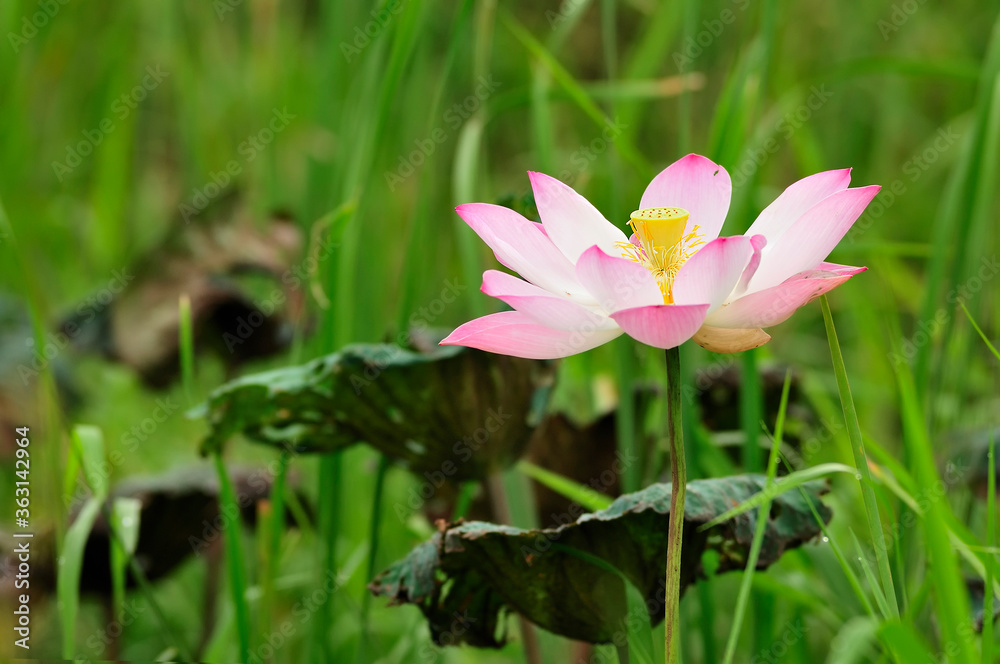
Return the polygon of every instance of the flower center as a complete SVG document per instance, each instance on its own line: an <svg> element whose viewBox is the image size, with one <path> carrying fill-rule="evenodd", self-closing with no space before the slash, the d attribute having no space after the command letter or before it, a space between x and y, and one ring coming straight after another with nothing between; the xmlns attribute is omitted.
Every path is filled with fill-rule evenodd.
<svg viewBox="0 0 1000 664"><path fill-rule="evenodd" d="M688 211L677 207L658 207L637 210L631 214L629 223L635 233L639 246L630 243L619 243L623 257L636 262L649 269L657 281L666 304L673 304L672 288L674 280L680 268L704 241L696 225L685 235L684 230L690 215Z"/></svg>

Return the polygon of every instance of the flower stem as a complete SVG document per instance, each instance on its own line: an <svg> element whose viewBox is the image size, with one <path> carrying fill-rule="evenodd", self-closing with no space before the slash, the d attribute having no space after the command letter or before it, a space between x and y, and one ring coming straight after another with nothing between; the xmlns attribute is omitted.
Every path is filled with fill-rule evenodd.
<svg viewBox="0 0 1000 664"><path fill-rule="evenodd" d="M686 467L681 415L681 384L679 347L666 349L668 429L667 433L671 465L671 476L672 484L667 553L665 596L665 664L676 664L680 662L679 651L679 616L681 557L686 489Z"/></svg>

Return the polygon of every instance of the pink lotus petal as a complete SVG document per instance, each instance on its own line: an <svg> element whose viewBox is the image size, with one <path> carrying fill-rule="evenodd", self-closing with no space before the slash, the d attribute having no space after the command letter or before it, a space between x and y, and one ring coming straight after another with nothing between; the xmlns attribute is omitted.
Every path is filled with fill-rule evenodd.
<svg viewBox="0 0 1000 664"><path fill-rule="evenodd" d="M444 345L460 345L495 353L531 359L554 359L579 353L603 344L623 333L619 328L598 330L588 328L574 331L552 329L536 323L522 312L512 311L488 315L471 321L459 327L440 343Z"/></svg>
<svg viewBox="0 0 1000 664"><path fill-rule="evenodd" d="M762 212L748 230L745 235L764 234L773 245L777 238L812 207L828 196L849 187L851 176L851 168L818 173L799 180L790 186Z"/></svg>
<svg viewBox="0 0 1000 664"><path fill-rule="evenodd" d="M617 311L610 316L628 334L642 343L659 348L670 348L675 347L691 338L703 324L708 308L708 304L690 305L669 305L661 304Z"/></svg>
<svg viewBox="0 0 1000 664"><path fill-rule="evenodd" d="M616 243L627 241L623 232L612 224L587 200L563 182L542 173L528 172L538 212L548 236L569 260L575 263L579 256L589 247L597 245L609 252L614 252Z"/></svg>
<svg viewBox="0 0 1000 664"><path fill-rule="evenodd" d="M865 268L853 268L846 266L835 266L845 271L813 270L801 273L777 286L749 294L723 306L708 317L707 323L713 326L725 328L759 328L768 327L781 323L791 316L797 309L846 281Z"/></svg>
<svg viewBox="0 0 1000 664"><path fill-rule="evenodd" d="M606 312L611 313L624 309L663 303L663 296L655 279L647 268L633 261L616 256L609 256L597 246L592 246L581 255L576 266L576 274L579 281Z"/></svg>
<svg viewBox="0 0 1000 664"><path fill-rule="evenodd" d="M828 272L838 276L846 275L851 276L858 274L867 270L867 267L850 266L827 262L823 261L814 270L818 272Z"/></svg>
<svg viewBox="0 0 1000 664"><path fill-rule="evenodd" d="M706 241L718 237L729 208L732 188L730 176L723 167L700 155L689 154L671 165L657 175L647 187L641 199L640 208L667 207L678 207L686 209L691 215L684 232L689 233L695 225L700 226L699 232L703 234Z"/></svg>
<svg viewBox="0 0 1000 664"><path fill-rule="evenodd" d="M728 299L734 299L741 296L746 293L750 282L759 267L762 252L767 243L766 237L762 235L753 235L750 239L753 250L753 254L750 259L747 266L744 270L736 287L730 295Z"/></svg>
<svg viewBox="0 0 1000 664"><path fill-rule="evenodd" d="M767 333L760 329L730 329L713 327L705 323L694 336L693 340L708 351L719 353L729 353L740 352L758 347L768 342L772 338Z"/></svg>
<svg viewBox="0 0 1000 664"><path fill-rule="evenodd" d="M750 282L748 293L760 291L777 285L799 272L812 269L824 260L850 228L881 188L876 185L842 190L827 197L811 208L795 222L774 242L769 241L762 253L760 266Z"/></svg>
<svg viewBox="0 0 1000 664"><path fill-rule="evenodd" d="M535 322L550 328L562 330L578 330L591 328L602 329L610 329L618 327L612 320L566 298L556 296L545 290L509 274L494 270L490 270L483 274L482 292L497 298L530 317Z"/></svg>
<svg viewBox="0 0 1000 664"><path fill-rule="evenodd" d="M576 279L574 267L545 235L540 225L530 221L508 208L490 204L472 203L458 206L455 211L493 250L498 260L504 265L517 272L527 280L553 293L584 298L588 298Z"/></svg>
<svg viewBox="0 0 1000 664"><path fill-rule="evenodd" d="M723 303L736 286L754 254L753 239L745 236L733 236L716 238L701 248L680 268L673 284L673 302L679 305L709 303L709 312L713 311Z"/></svg>

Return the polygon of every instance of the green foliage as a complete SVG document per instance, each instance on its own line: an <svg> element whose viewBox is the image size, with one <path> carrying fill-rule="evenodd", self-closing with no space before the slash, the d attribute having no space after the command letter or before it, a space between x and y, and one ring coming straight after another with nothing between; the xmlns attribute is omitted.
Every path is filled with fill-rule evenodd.
<svg viewBox="0 0 1000 664"><path fill-rule="evenodd" d="M994 4L971 0L949 3L697 2L432 3L238 0L117 3L0 1L0 284L24 306L28 331L1 329L3 426L32 419L32 527L52 528L63 570L54 602L32 595L33 656L111 659L107 644L91 649L88 638L106 632L106 608L73 583L88 532L99 518L94 497L129 477L191 464L203 439L218 448L237 433L266 444L228 446L225 464L253 464L280 478L261 547L242 547L240 588L220 590L214 625L202 606L213 563L200 556L163 581L119 594L145 608L117 641L119 660L237 661L248 640L253 655L286 624L292 629L272 661L503 663L525 660L518 642L495 654L468 649L434 650L415 614L364 602L367 567L381 568L429 537L445 495L418 499L424 480L391 467L379 473L382 449L416 469L421 461L392 423L392 407L411 414L424 446L465 439L484 421L423 419L471 396L471 384L450 385L447 399L427 402L422 361L384 373L355 400L352 385L307 377L308 360L333 370L329 354L391 338L412 326L451 327L496 306L477 291L482 270L499 265L452 209L461 202L511 202L534 215L525 170L541 170L568 181L612 221L625 220L652 174L690 150L709 155L733 174L734 194L725 234L742 232L785 186L816 171L853 166L853 184L882 184L884 189L829 259L871 268L828 296L844 372L834 375L818 302L771 330L774 339L741 366L788 364L802 380L805 398L789 407L786 428L789 474L715 515L751 519L767 500L803 496L799 482L828 476L837 519L823 525L824 542L800 548L752 580L744 626L734 616L739 578L711 575L682 605L684 662L718 662L724 637L739 627L735 661L864 662L993 659L992 628L970 634L968 585L997 589L992 467L962 465L962 436L996 428L997 267L997 175L1000 170L1000 24ZM252 377L235 380L223 360L186 354L184 387L148 392L128 369L62 347L58 321L104 291L114 270L131 269L152 247L216 220L212 207L228 195L239 199L258 223L278 209L289 213L309 243L284 285L304 301L288 355L259 361ZM663 404L644 415L620 398L638 384L663 384L662 355L625 343L564 360L550 404L583 424L622 402L617 441L629 464L621 488L631 492L663 477ZM697 420L709 378L731 364L692 346L682 349L689 471L695 479L748 471L726 453L761 437L759 395L744 390L742 433L707 431ZM525 437L512 433L462 488L456 512L487 519L479 477L518 458ZM611 661L610 647L583 656L564 640L542 633L543 661ZM159 402L184 403L220 387L202 418L153 420ZM548 392L515 364L522 412L540 412ZM344 581L300 623L303 600L334 576ZM77 422L93 422L103 433L103 451L69 435ZM365 422L362 428L320 426L345 422L335 412L343 397ZM264 145L250 145L278 111L292 119ZM313 419L290 426L278 403L308 404ZM545 478L586 503L588 476L571 485ZM79 400L61 394L68 370L78 379ZM495 375L481 366L490 398L503 398ZM150 71L159 72L140 100L130 97ZM337 454L291 455L281 443L290 438L299 449ZM437 366L470 361L442 350ZM204 625L210 626L209 646L194 653ZM0 493L12 496L11 473L1 474ZM127 561L131 581L143 574L135 558ZM477 97L481 76L499 85ZM211 205L184 218L199 196ZM284 379L295 385L294 396L277 392ZM285 505L299 528L285 528ZM359 355L345 366L370 368ZM123 560L113 562L119 588Z"/></svg>
<svg viewBox="0 0 1000 664"><path fill-rule="evenodd" d="M553 364L495 355L456 346L436 347L423 353L392 345L358 344L298 367L289 367L238 379L216 390L202 410L213 427L202 448L204 452L219 450L227 439L240 432L254 441L297 452L332 452L363 442L418 472L440 473L452 480L478 479L519 459L532 432L542 415L553 380Z"/></svg>
<svg viewBox="0 0 1000 664"><path fill-rule="evenodd" d="M628 614L624 587L619 575L571 553L570 548L598 558L616 570L641 592L645 602L643 619L656 624L662 620L667 527L670 510L670 484L657 484L636 493L623 495L605 509L584 516L560 528L527 530L476 521L448 526L377 577L371 590L398 603L412 603L422 608L436 644L466 643L482 647L499 647L504 641L497 631L505 611L516 611L547 630L574 639L599 644L623 639L628 622L639 618ZM744 514L704 532L699 527L764 488L765 476L748 475L691 482L688 487L681 578L681 592L703 574L702 557L709 550L718 556L715 573L744 568L758 522L757 514ZM756 567L763 570L776 562L784 552L814 538L820 530L804 498L794 492L777 497L763 531ZM826 522L832 514L817 498L827 490L821 483L806 486ZM461 625L455 625L456 615L463 618Z"/></svg>

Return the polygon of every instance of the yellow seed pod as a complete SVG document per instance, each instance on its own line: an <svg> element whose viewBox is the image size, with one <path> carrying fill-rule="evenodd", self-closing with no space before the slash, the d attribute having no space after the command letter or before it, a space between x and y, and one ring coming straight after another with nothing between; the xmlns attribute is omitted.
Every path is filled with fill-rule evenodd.
<svg viewBox="0 0 1000 664"><path fill-rule="evenodd" d="M688 211L677 207L657 207L638 210L630 214L630 224L637 235L644 245L653 248L669 248L675 246L681 241L686 224L690 216Z"/></svg>

